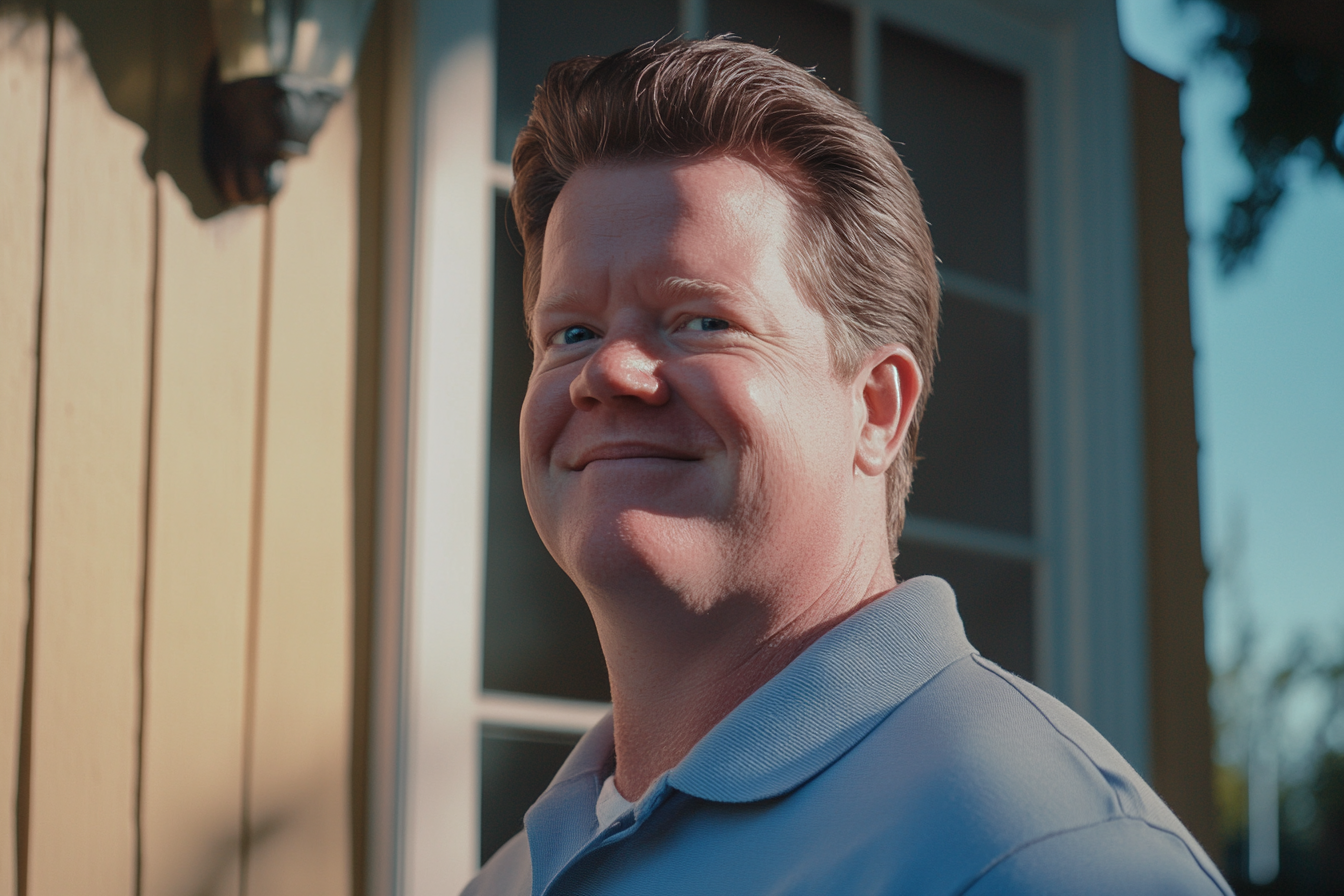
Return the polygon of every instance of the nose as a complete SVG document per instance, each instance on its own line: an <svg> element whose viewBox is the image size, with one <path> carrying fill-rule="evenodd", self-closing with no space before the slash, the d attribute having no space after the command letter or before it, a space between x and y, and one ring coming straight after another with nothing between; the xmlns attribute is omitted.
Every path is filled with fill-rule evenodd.
<svg viewBox="0 0 1344 896"><path fill-rule="evenodd" d="M571 400L576 408L586 409L613 402L619 399L631 399L650 405L661 405L667 401L670 393L669 388L660 370L660 361L634 339L609 337L586 360L570 386Z"/></svg>

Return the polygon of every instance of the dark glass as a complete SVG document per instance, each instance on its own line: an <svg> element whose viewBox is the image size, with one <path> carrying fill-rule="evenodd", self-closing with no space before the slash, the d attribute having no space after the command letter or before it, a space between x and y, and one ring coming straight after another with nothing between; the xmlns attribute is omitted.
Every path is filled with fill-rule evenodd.
<svg viewBox="0 0 1344 896"><path fill-rule="evenodd" d="M709 34L732 33L751 43L777 51L781 57L804 67L815 67L815 72L829 87L853 100L852 16L849 10L809 0L710 0L707 9Z"/></svg>
<svg viewBox="0 0 1344 896"><path fill-rule="evenodd" d="M985 279L1024 289L1028 287L1025 87L1021 76L887 24L881 31L881 123L911 172L924 202L936 252L945 264Z"/></svg>
<svg viewBox="0 0 1344 896"><path fill-rule="evenodd" d="M1030 326L1026 316L951 294L944 295L939 361L935 369L932 395L921 425L917 454L922 458L916 467L909 507L911 513L1028 535L1032 533L1032 491L1030 421Z"/></svg>
<svg viewBox="0 0 1344 896"><path fill-rule="evenodd" d="M514 835L523 829L524 814L546 788L580 736L492 726L482 727L481 741L480 858L482 865Z"/></svg>
<svg viewBox="0 0 1344 896"><path fill-rule="evenodd" d="M934 546L903 538L895 567L898 577L904 580L923 575L935 575L947 580L956 592L958 605L969 640L984 656L1011 672L1029 680L1034 676L1033 568L1029 562L983 555L953 548Z"/></svg>
<svg viewBox="0 0 1344 896"><path fill-rule="evenodd" d="M517 134L526 123L535 91L552 63L581 55L604 56L647 41L675 35L678 22L678 0L567 0L563 4L550 0L498 0L497 8L497 83L495 154L499 161L509 161Z"/></svg>
<svg viewBox="0 0 1344 896"><path fill-rule="evenodd" d="M520 240L507 199L500 197L496 203L493 335L484 620L483 679L484 688L599 701L610 700L606 668L593 623L581 593L550 556L536 532L527 509L520 479L519 418L532 361L525 328L522 293L522 257L517 246Z"/></svg>

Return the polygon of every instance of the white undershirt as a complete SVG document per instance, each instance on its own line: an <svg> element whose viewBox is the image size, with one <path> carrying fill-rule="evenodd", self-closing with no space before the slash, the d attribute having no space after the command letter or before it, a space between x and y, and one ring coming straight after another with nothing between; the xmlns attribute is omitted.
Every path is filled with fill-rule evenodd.
<svg viewBox="0 0 1344 896"><path fill-rule="evenodd" d="M597 799L596 806L596 814L600 829L605 829L632 808L634 804L626 800L617 789L615 784L614 775L606 778Z"/></svg>

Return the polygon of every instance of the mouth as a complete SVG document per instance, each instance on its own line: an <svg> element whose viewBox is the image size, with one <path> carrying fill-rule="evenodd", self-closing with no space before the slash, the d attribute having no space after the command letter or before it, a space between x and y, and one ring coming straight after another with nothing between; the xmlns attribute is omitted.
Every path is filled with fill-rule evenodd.
<svg viewBox="0 0 1344 896"><path fill-rule="evenodd" d="M645 460L686 462L700 460L700 455L668 446L645 443L613 443L594 446L581 453L571 467L575 471L582 471L594 462L611 461Z"/></svg>

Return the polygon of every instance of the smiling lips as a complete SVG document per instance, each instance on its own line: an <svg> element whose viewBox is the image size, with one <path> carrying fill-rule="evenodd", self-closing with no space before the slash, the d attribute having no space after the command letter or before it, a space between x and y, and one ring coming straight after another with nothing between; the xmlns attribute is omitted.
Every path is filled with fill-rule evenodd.
<svg viewBox="0 0 1344 896"><path fill-rule="evenodd" d="M687 461L700 460L703 455L663 445L639 442L600 443L584 450L570 466L570 470L581 471L594 461L643 459Z"/></svg>

